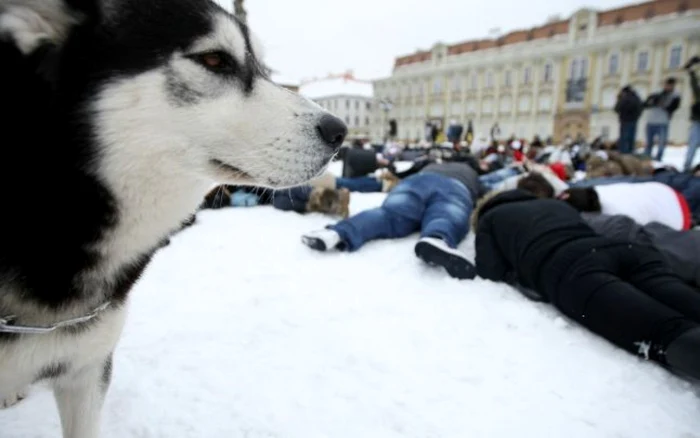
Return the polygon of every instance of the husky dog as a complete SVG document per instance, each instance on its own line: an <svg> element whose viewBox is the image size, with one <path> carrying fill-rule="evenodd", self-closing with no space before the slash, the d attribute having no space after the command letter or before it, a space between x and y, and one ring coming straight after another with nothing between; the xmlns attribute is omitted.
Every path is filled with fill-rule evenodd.
<svg viewBox="0 0 700 438"><path fill-rule="evenodd" d="M110 380L113 353L122 329L128 292L162 242L195 210L213 183L284 187L302 183L321 173L342 143L347 130L344 123L311 102L272 83L262 65L260 48L247 27L210 0L0 0L0 102L5 108L0 119L0 184L4 211L0 216L0 408L19 402L29 384L46 380L54 390L65 438L93 438L98 436L101 406Z"/></svg>

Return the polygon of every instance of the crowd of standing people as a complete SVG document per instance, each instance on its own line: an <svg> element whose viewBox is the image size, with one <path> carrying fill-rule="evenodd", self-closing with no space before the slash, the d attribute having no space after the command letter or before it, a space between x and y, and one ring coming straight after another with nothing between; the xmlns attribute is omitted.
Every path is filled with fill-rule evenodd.
<svg viewBox="0 0 700 438"><path fill-rule="evenodd" d="M618 151L628 154L635 152L636 142L637 124L643 112L647 112L645 155L652 157L654 144L658 145L654 158L658 161L662 160L667 142L671 119L681 103L681 97L676 91L676 78L670 77L665 80L663 89L650 95L644 101L631 86L626 86L621 89L618 95L615 110L618 115L620 128L618 143ZM695 56L684 66L688 73L693 99L690 116L691 120L691 126L688 138L688 146L686 158L684 164L684 170L689 170L692 165L695 155L700 144L700 86L695 69L700 65L700 57Z"/></svg>

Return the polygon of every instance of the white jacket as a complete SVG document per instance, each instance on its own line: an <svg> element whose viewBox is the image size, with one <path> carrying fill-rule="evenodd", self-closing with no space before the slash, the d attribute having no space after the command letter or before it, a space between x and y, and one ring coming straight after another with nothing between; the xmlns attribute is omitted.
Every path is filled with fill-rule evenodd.
<svg viewBox="0 0 700 438"><path fill-rule="evenodd" d="M601 206L603 214L610 215L622 214L631 218L641 225L645 225L651 222L658 222L677 230L689 230L691 222L691 214L685 198L669 186L656 182L646 182L644 183L620 183L595 186Z"/></svg>

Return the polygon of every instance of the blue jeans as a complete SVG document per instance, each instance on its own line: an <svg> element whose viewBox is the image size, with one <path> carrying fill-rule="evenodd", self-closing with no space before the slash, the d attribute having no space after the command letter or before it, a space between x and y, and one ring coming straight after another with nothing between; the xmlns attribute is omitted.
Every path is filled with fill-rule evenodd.
<svg viewBox="0 0 700 438"><path fill-rule="evenodd" d="M450 247L455 248L468 233L470 215L473 208L473 201L467 188L457 180L437 174L426 172L408 177L398 184L388 195L381 207L365 211L328 227L339 234L347 251L355 251L365 243L376 239L405 237L419 230L422 237L437 237L443 239Z"/></svg>
<svg viewBox="0 0 700 438"><path fill-rule="evenodd" d="M646 156L652 157L652 151L654 143L654 138L658 136L658 148L655 160L660 161L662 160L664 151L666 146L669 124L646 124L647 143L644 152Z"/></svg>
<svg viewBox="0 0 700 438"><path fill-rule="evenodd" d="M513 167L506 167L487 174L479 177L479 180L485 188L489 191L493 190L497 186L505 180L511 177L519 175L521 173L520 169Z"/></svg>
<svg viewBox="0 0 700 438"><path fill-rule="evenodd" d="M691 170L695 155L697 151L700 146L700 122L696 121L692 121L690 130L688 147L683 171L687 171Z"/></svg>
<svg viewBox="0 0 700 438"><path fill-rule="evenodd" d="M637 123L636 121L632 122L620 122L620 131L618 143L618 149L620 153L627 154L633 153L635 150Z"/></svg>
<svg viewBox="0 0 700 438"><path fill-rule="evenodd" d="M346 188L352 192L360 192L364 193L377 192L382 192L382 182L371 176L362 176L360 177L347 178L341 177L336 178L336 189Z"/></svg>

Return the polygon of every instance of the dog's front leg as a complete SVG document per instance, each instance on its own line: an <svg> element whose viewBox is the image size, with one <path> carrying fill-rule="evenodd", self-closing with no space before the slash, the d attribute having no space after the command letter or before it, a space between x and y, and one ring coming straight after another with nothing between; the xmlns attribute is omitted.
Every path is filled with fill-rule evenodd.
<svg viewBox="0 0 700 438"><path fill-rule="evenodd" d="M102 362L85 368L55 383L54 392L58 407L63 431L63 438L97 438L99 434L100 418L105 395L110 382L112 366L112 360L111 355Z"/></svg>

